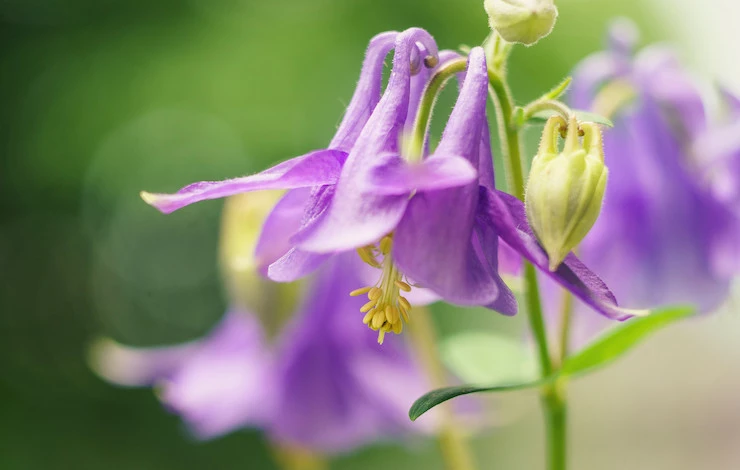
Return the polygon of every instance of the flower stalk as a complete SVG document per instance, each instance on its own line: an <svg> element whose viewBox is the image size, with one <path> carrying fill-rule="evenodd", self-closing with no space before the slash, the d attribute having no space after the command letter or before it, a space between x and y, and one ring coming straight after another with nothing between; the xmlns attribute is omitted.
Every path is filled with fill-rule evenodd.
<svg viewBox="0 0 740 470"><path fill-rule="evenodd" d="M514 121L514 103L505 77L493 70L489 69L490 94L496 106L498 126L509 192L523 202L525 194L525 183L518 126ZM558 381L553 384L545 385L540 392L546 426L547 452L547 470L565 470L567 459L567 426L567 406L565 396L565 383ZM536 344L540 368L541 378L550 377L556 370L550 354L535 267L530 263L524 261L524 292L529 324ZM533 106L530 110L549 102L549 100Z"/></svg>

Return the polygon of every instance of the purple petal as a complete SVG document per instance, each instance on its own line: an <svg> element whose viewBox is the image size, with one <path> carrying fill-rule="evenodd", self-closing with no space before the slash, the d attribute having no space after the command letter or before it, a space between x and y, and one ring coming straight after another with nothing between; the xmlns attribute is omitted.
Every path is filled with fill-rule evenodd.
<svg viewBox="0 0 740 470"><path fill-rule="evenodd" d="M420 42L428 53L436 58L437 50L436 45L430 35L419 28L412 28L400 34L396 41L392 72L385 92L347 159L336 187L336 192L330 207L310 230L305 230L294 239L299 248L309 251L328 252L347 250L373 243L393 229L402 216L408 201L406 196L379 196L358 191L374 170L377 156L387 153L398 153L400 134L404 128L408 111L410 88L412 50L417 50L416 42Z"/></svg>
<svg viewBox="0 0 740 470"><path fill-rule="evenodd" d="M329 254L319 254L307 252L294 247L290 249L287 253L273 263L268 267L267 274L270 279L277 282L292 282L304 277L312 273L320 267L331 255Z"/></svg>
<svg viewBox="0 0 740 470"><path fill-rule="evenodd" d="M489 275L495 282L499 293L498 297L493 302L483 305L486 307L505 315L512 316L518 312L518 304L515 296L500 276L501 267L499 264L499 259L501 251L501 246L506 244L500 242L498 233L489 226L480 223L476 220L473 242L473 246L476 251L478 259L482 262Z"/></svg>
<svg viewBox="0 0 740 470"><path fill-rule="evenodd" d="M498 250L499 272L511 275L517 276L521 274L522 266L522 256L507 244L499 239Z"/></svg>
<svg viewBox="0 0 740 470"><path fill-rule="evenodd" d="M337 150L319 150L308 154L288 160L258 174L216 182L199 182L186 186L173 194L159 194L142 192L141 197L148 203L164 213L169 213L186 206L203 200L220 198L244 192L269 189L289 189L336 183L347 153Z"/></svg>
<svg viewBox="0 0 740 470"><path fill-rule="evenodd" d="M399 33L392 31L378 34L371 39L365 55L359 81L344 117L334 137L329 145L329 148L342 150L346 152L350 151L379 101L382 83L382 74L385 58L392 48Z"/></svg>
<svg viewBox="0 0 740 470"><path fill-rule="evenodd" d="M630 56L635 47L638 43L640 38L640 33L635 23L631 20L627 18L618 18L610 22L608 27L607 40L607 50L625 56Z"/></svg>
<svg viewBox="0 0 740 470"><path fill-rule="evenodd" d="M292 247L290 239L301 227L304 216L304 211L310 196L310 191L306 188L299 188L287 192L275 206L264 222L255 250L255 258L258 269L263 275L267 274L268 266L276 261L288 252Z"/></svg>
<svg viewBox="0 0 740 470"><path fill-rule="evenodd" d="M629 73L631 69L629 58L622 55L610 52L601 52L590 56L580 62L573 72L573 80L568 93L570 105L578 109L591 109L594 97L599 88L608 81L617 78L622 77Z"/></svg>
<svg viewBox="0 0 740 470"><path fill-rule="evenodd" d="M162 385L161 398L165 405L182 416L197 436L205 439L215 437L241 427L252 425L263 425L272 413L271 393L274 388L271 371L272 359L264 344L263 333L256 318L243 312L232 311L227 314L222 321L204 341L199 349L180 369L177 373Z"/></svg>
<svg viewBox="0 0 740 470"><path fill-rule="evenodd" d="M485 107L487 100L488 81L487 68L484 50L480 47L475 47L470 52L468 59L468 65L463 84L456 103L446 126L439 144L432 157L452 155L465 156L476 169L479 165L479 152L481 144L481 133L485 119Z"/></svg>
<svg viewBox="0 0 740 470"><path fill-rule="evenodd" d="M473 223L477 199L478 185L474 184L463 188L418 194L413 197L394 235L393 258L402 271L424 287L432 290L449 302L464 305L486 305L496 300L499 295L498 285L483 265L472 245Z"/></svg>
<svg viewBox="0 0 740 470"><path fill-rule="evenodd" d="M707 121L702 96L697 86L681 64L674 50L668 47L655 45L644 48L636 57L634 68L634 78L641 88L641 93L658 102L671 120L677 120L680 127L677 131L687 133L692 137L700 136L705 130Z"/></svg>
<svg viewBox="0 0 740 470"><path fill-rule="evenodd" d="M488 211L481 213L481 220L496 229L503 240L526 259L552 278L598 312L609 318L623 320L635 315L648 313L646 311L638 311L619 308L613 295L601 280L571 253L554 273L548 270L548 257L537 242L527 222L523 203L514 197L502 192L493 193L482 187L481 192L481 200Z"/></svg>
<svg viewBox="0 0 740 470"><path fill-rule="evenodd" d="M416 193L412 199L395 233L393 251L394 259L406 274L451 302L466 305L493 305L503 294L499 308L512 315L516 310L516 301L497 274L497 235L478 234L474 237L473 230L478 198L478 183L476 181L464 187ZM474 48L470 54L468 71L456 104L437 150L425 163L449 159L438 155L458 154L460 159L478 165L478 153L481 147L481 132L486 122L485 115L488 81L484 55L481 48ZM483 248L478 239L483 236L495 246Z"/></svg>
<svg viewBox="0 0 740 470"><path fill-rule="evenodd" d="M359 309L365 300L347 294L361 282L351 269L356 260L354 255L343 255L334 259L319 272L309 290L310 294L294 321L280 338L281 361L278 372L282 386L276 390L279 413L270 430L273 439L330 453L346 451L377 440L390 439L414 430L406 415L408 407L418 392L422 393L428 385L397 337L388 337L382 347L377 344L375 333L362 324Z"/></svg>
<svg viewBox="0 0 740 470"><path fill-rule="evenodd" d="M465 158L452 156L437 158L430 158L418 163L410 164L397 155L389 155L378 158L382 161L388 161L376 167L367 184L366 192L381 195L409 195L415 191L424 191L444 189L458 187L470 184L478 179L477 171Z"/></svg>

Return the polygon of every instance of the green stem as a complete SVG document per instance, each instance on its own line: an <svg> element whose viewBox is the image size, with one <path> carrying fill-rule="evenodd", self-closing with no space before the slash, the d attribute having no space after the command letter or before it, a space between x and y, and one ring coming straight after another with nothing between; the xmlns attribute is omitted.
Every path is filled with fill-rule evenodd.
<svg viewBox="0 0 740 470"><path fill-rule="evenodd" d="M512 123L514 103L504 77L489 68L489 81L492 96L496 105L498 126L509 189L519 200L524 200L525 185L518 128ZM548 470L566 470L566 409L564 381L544 386L541 392L541 400L545 417L547 442ZM551 376L555 370L547 343L547 335L543 316L535 267L530 263L524 262L524 291L529 323L537 347L541 374L543 378Z"/></svg>
<svg viewBox="0 0 740 470"><path fill-rule="evenodd" d="M534 337L537 348L541 374L543 378L548 377L553 374L554 368L549 351L545 324L543 316L538 284L536 273L536 268L530 263L526 263L524 267L525 302L528 315L529 325Z"/></svg>
<svg viewBox="0 0 740 470"><path fill-rule="evenodd" d="M504 79L496 72L489 68L488 73L491 94L496 105L497 119L507 177L508 188L520 200L524 200L524 180L518 131L512 124L513 108L514 110L513 100Z"/></svg>
<svg viewBox="0 0 740 470"><path fill-rule="evenodd" d="M415 307L412 312L412 323L409 324L412 341L422 366L433 388L441 388L448 385L445 369L441 362L437 346L436 335L429 311L422 307ZM448 404L439 405L442 421L437 438L446 468L450 470L475 470L475 466L472 452L468 445L464 435L455 421L455 417Z"/></svg>
<svg viewBox="0 0 740 470"><path fill-rule="evenodd" d="M561 314L559 356L559 363L562 365L568 355L569 349L569 338L572 319L573 301L573 297L568 290L563 290L563 296Z"/></svg>
<svg viewBox="0 0 740 470"><path fill-rule="evenodd" d="M543 396L543 402L547 410L545 414L545 418L547 423L547 443L548 465L548 470L566 470L567 454L567 412L566 401L564 395L564 390L558 390L565 387L563 383L555 382Z"/></svg>
<svg viewBox="0 0 740 470"><path fill-rule="evenodd" d="M548 110L553 111L560 115L567 121L571 116L573 114L571 109L566 105L560 101L547 99L540 99L530 103L523 108L523 114L525 122L538 112Z"/></svg>
<svg viewBox="0 0 740 470"><path fill-rule="evenodd" d="M432 76L428 82L423 92L414 124L411 139L408 146L404 150L404 154L408 161L418 161L422 159L425 139L430 122L432 113L438 94L449 79L456 74L465 71L467 64L467 58L461 58L448 62L439 68Z"/></svg>

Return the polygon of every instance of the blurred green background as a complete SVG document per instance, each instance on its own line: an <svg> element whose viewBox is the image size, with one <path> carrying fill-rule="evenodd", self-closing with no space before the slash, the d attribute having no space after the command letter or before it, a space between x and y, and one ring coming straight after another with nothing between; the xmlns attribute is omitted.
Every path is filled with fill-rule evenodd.
<svg viewBox="0 0 740 470"><path fill-rule="evenodd" d="M139 200L139 190L169 191L195 180L218 179L257 171L276 161L327 145L354 89L367 40L379 31L419 26L429 29L443 49L479 43L488 32L481 0L1 0L0 5L0 423L0 469L271 469L273 465L269 449L257 431L243 431L209 443L193 442L176 417L164 412L151 391L112 388L89 372L85 357L89 342L101 333L131 345L152 345L193 339L209 329L225 310L216 261L221 202L213 201L164 217ZM737 316L725 313L667 331L613 368L573 386L574 469L740 468L740 349L734 345L740 326ZM516 49L511 62L511 84L520 103L535 97L567 75L579 58L600 48L605 22L615 15L629 15L641 25L645 40L673 39L708 74L706 58L699 53L698 31L673 20L678 13L664 1L562 0L555 33L532 49ZM482 469L539 469L542 443L536 397L524 395L497 402L502 426L476 436L475 445ZM417 442L411 448L376 446L334 461L332 468L369 469L443 468L433 443ZM482 325L516 331L516 322L477 312L450 316L438 305L434 314L444 332ZM436 115L435 128L440 129L453 97L449 96ZM718 68L732 82L731 68Z"/></svg>

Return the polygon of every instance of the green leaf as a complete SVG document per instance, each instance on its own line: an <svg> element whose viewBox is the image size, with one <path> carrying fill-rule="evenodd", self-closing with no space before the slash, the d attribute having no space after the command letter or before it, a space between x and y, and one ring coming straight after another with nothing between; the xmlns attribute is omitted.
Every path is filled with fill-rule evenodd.
<svg viewBox="0 0 740 470"><path fill-rule="evenodd" d="M643 317L636 317L611 330L580 351L566 359L561 370L561 375L571 375L580 374L600 368L618 358L631 349L650 334L655 332L675 322L693 315L696 311L691 307L679 306L655 310Z"/></svg>
<svg viewBox="0 0 740 470"><path fill-rule="evenodd" d="M582 110L573 110L578 120L586 122L592 122L610 127L614 127L613 122L609 119L598 114ZM544 110L536 113L530 117L528 122L544 122L550 117L556 114L553 110Z"/></svg>
<svg viewBox="0 0 740 470"><path fill-rule="evenodd" d="M549 377L538 380L515 380L508 383L487 386L467 385L442 388L427 393L415 401L409 412L409 416L413 421L435 406L458 396L475 393L497 393L521 390L539 387L555 381L562 377L579 375L596 370L615 360L630 350L649 335L673 323L693 315L695 311L692 307L678 306L655 310L646 316L636 317L611 330L580 351L566 359L560 371ZM499 355L504 359L517 356L506 341L483 333L466 333L454 336L442 345L442 354L446 362L463 375L472 377L484 374L507 374L506 369L487 371L481 367L490 367L490 360L483 360L482 356L489 358ZM484 341L491 344L485 345Z"/></svg>
<svg viewBox="0 0 740 470"><path fill-rule="evenodd" d="M506 384L494 386L478 386L468 385L448 387L435 390L427 393L415 401L409 411L409 417L413 421L432 408L446 401L459 396L473 393L488 392L503 392L527 389L538 387L549 381L546 380L539 380L530 382Z"/></svg>
<svg viewBox="0 0 740 470"><path fill-rule="evenodd" d="M480 384L529 382L537 378L538 368L536 359L531 348L518 337L514 338L500 334L482 331L467 331L454 334L444 339L440 345L440 355L446 366L464 382Z"/></svg>
<svg viewBox="0 0 740 470"><path fill-rule="evenodd" d="M542 100L555 100L559 98L567 89L572 81L572 77L569 76L564 79L557 85L541 97Z"/></svg>

